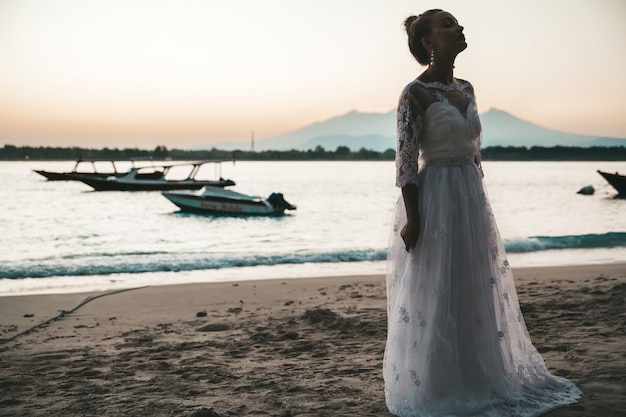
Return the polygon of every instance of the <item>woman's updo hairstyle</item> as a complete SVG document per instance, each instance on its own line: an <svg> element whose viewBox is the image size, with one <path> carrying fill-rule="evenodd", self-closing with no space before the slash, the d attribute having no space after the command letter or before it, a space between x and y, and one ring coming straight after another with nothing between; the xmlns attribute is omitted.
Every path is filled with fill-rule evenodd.
<svg viewBox="0 0 626 417"><path fill-rule="evenodd" d="M441 9L431 9L417 16L413 15L406 18L404 22L405 27L408 37L408 44L411 53L421 65L428 65L430 58L429 53L422 44L422 37L430 35L432 21L431 17L435 14L442 11Z"/></svg>

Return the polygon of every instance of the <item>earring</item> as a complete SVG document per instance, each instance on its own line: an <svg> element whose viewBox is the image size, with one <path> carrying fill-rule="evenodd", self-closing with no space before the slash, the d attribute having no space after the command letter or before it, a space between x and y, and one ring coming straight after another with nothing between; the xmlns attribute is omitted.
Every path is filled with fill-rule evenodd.
<svg viewBox="0 0 626 417"><path fill-rule="evenodd" d="M430 53L430 61L429 65L432 66L436 65L435 64L435 62L434 49L432 49Z"/></svg>

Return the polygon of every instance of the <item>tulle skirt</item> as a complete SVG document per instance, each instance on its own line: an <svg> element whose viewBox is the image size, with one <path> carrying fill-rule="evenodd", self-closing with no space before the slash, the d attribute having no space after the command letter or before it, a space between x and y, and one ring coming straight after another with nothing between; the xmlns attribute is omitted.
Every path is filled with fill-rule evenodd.
<svg viewBox="0 0 626 417"><path fill-rule="evenodd" d="M421 221L420 237L415 248L407 252L399 232L406 222L406 213L402 196L398 200L389 244L387 282L388 334L384 362L385 395L388 408L393 414L403 417L482 416L513 416L520 417L537 416L551 409L575 402L582 394L573 383L549 373L542 358L530 340L519 305L513 278L483 185L481 172L472 162L432 164L419 172L419 205Z"/></svg>

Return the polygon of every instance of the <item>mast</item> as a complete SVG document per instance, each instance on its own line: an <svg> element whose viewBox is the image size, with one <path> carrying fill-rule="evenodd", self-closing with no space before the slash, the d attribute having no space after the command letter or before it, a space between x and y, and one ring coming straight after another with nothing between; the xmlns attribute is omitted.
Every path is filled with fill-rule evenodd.
<svg viewBox="0 0 626 417"><path fill-rule="evenodd" d="M254 151L254 131L251 131L251 151L255 152Z"/></svg>

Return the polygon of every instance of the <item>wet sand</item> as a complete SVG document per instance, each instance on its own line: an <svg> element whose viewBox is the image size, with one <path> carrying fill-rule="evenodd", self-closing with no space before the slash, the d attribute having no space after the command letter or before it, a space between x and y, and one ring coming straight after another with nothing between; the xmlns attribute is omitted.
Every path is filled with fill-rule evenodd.
<svg viewBox="0 0 626 417"><path fill-rule="evenodd" d="M210 417L243 416L391 416L385 408L382 371L386 326L384 276L373 275L146 287L112 294L100 293L0 297L0 416L159 416ZM584 391L584 398L577 404L550 412L547 417L626 417L626 263L588 266L514 269L519 297L531 337L553 373L571 379ZM11 338L36 325L60 315L57 319L28 333ZM73 312L68 312L86 300L90 300Z"/></svg>

